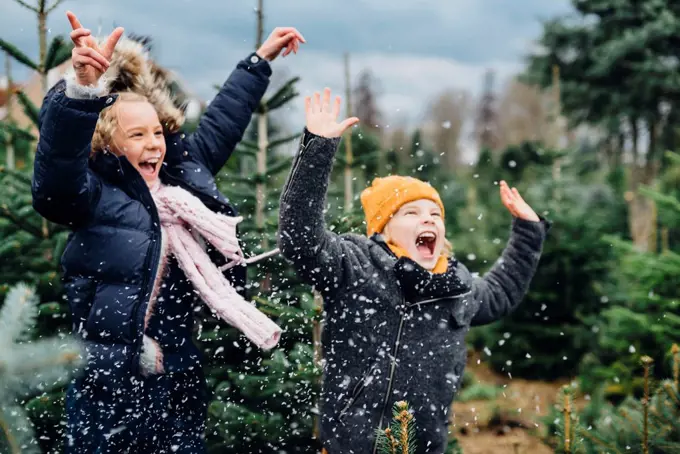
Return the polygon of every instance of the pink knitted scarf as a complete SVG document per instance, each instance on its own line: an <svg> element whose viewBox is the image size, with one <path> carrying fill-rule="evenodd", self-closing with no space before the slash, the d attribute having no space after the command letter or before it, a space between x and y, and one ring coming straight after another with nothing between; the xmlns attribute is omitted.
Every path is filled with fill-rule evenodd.
<svg viewBox="0 0 680 454"><path fill-rule="evenodd" d="M202 300L222 319L238 329L257 346L266 350L273 348L279 341L281 330L277 325L239 294L210 259L203 247L197 241L195 235L199 235L225 256L230 261L229 265L245 263L236 235L236 227L242 217L231 217L211 211L199 199L180 187L163 185L158 183L150 189L158 211L164 236L167 240L167 253L172 254ZM145 338L145 344L154 343L151 339Z"/></svg>

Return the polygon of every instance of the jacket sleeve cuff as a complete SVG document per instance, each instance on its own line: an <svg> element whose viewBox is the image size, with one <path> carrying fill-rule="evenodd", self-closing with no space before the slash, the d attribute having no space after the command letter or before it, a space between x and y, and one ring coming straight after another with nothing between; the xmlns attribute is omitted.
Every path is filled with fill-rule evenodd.
<svg viewBox="0 0 680 454"><path fill-rule="evenodd" d="M108 93L106 77L101 77L96 85L81 85L76 81L75 72L70 71L64 76L66 84L65 93L68 98L75 99L96 99L104 96Z"/></svg>
<svg viewBox="0 0 680 454"><path fill-rule="evenodd" d="M257 72L261 73L267 77L270 77L272 74L272 69L268 61L260 56L255 52L253 52L245 58L242 62L243 66L248 70L252 72Z"/></svg>
<svg viewBox="0 0 680 454"><path fill-rule="evenodd" d="M519 218L513 217L511 230L513 235L517 235L521 238L534 242L542 243L545 239L552 225L550 221L539 215L539 221L532 221Z"/></svg>

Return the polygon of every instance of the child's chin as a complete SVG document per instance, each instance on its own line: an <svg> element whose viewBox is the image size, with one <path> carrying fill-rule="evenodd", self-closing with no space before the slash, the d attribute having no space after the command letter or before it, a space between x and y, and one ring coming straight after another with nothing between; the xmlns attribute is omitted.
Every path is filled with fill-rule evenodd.
<svg viewBox="0 0 680 454"><path fill-rule="evenodd" d="M158 175L142 175L147 185L151 186L155 184L158 180Z"/></svg>
<svg viewBox="0 0 680 454"><path fill-rule="evenodd" d="M420 266L430 271L436 266L437 261L435 258L431 258L417 257L415 260Z"/></svg>

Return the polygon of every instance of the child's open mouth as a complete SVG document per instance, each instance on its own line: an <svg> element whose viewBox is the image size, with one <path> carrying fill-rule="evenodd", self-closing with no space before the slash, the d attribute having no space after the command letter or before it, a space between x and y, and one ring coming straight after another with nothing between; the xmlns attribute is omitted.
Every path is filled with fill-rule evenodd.
<svg viewBox="0 0 680 454"><path fill-rule="evenodd" d="M160 165L160 158L152 158L145 161L139 162L139 169L142 174L146 176L154 176L157 172Z"/></svg>
<svg viewBox="0 0 680 454"><path fill-rule="evenodd" d="M437 239L437 235L433 232L423 232L417 237L416 242L416 246L420 254L425 258L431 258L434 256L434 252Z"/></svg>

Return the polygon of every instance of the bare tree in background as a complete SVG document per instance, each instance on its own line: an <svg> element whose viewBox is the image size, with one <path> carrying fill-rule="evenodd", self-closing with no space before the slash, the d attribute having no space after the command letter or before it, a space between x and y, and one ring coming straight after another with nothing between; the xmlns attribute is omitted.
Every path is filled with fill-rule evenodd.
<svg viewBox="0 0 680 454"><path fill-rule="evenodd" d="M487 70L484 76L484 86L482 96L478 106L478 112L475 127L475 135L479 149L487 148L491 150L499 150L499 124L497 108L497 100L494 92L495 72L492 70Z"/></svg>
<svg viewBox="0 0 680 454"><path fill-rule="evenodd" d="M499 105L500 135L499 147L503 148L521 143L525 141L538 141L545 142L548 138L551 128L549 107L547 95L537 88L523 83L515 78L509 82L504 91Z"/></svg>
<svg viewBox="0 0 680 454"><path fill-rule="evenodd" d="M380 134L382 116L377 104L377 99L379 92L379 81L367 68L359 74L356 86L355 85L353 96L354 115L360 119L360 123L365 130Z"/></svg>
<svg viewBox="0 0 680 454"><path fill-rule="evenodd" d="M392 150L399 164L399 172L405 171L408 169L411 159L410 155L411 137L403 121L396 120L391 122L391 127L385 131L386 133L384 137L384 145L386 149Z"/></svg>
<svg viewBox="0 0 680 454"><path fill-rule="evenodd" d="M471 97L468 92L461 90L449 89L438 95L429 107L427 118L430 124L427 133L427 138L438 154L443 154L444 165L449 169L455 169L461 160L460 139L463 127L470 114L471 104Z"/></svg>

